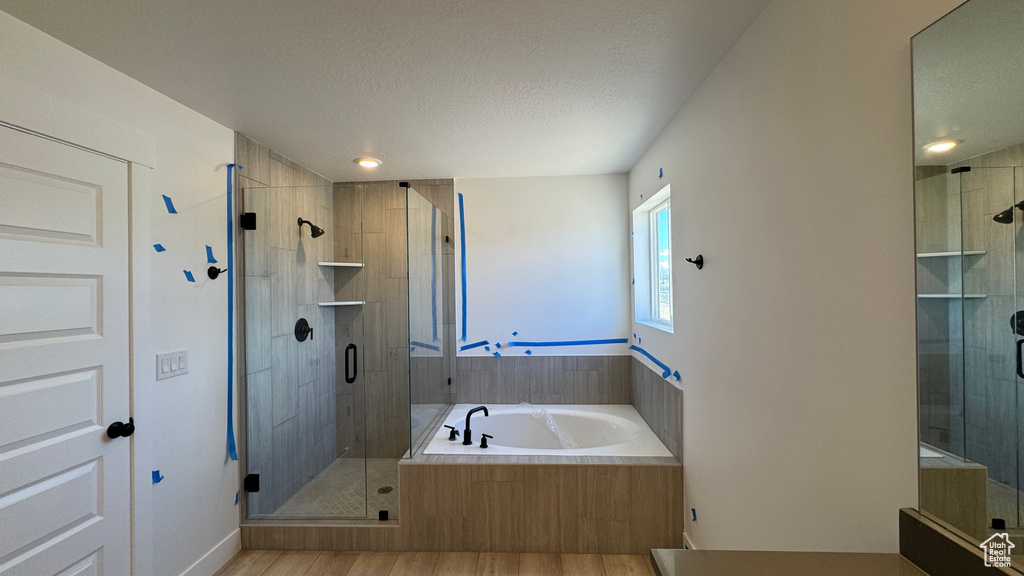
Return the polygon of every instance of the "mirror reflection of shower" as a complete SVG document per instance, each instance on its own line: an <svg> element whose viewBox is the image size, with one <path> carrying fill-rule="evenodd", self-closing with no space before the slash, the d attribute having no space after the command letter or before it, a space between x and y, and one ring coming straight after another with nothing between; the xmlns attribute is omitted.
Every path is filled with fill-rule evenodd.
<svg viewBox="0 0 1024 576"><path fill-rule="evenodd" d="M308 224L311 229L311 238L318 238L324 234L324 230L311 222L300 217L298 220L298 226L301 228L304 224Z"/></svg>

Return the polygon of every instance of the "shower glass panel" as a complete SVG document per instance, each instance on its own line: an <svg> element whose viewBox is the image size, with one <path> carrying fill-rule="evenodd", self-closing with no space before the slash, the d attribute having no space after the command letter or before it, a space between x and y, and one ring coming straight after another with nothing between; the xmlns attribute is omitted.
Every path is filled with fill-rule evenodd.
<svg viewBox="0 0 1024 576"><path fill-rule="evenodd" d="M450 387L450 348L449 331L454 329L448 298L450 287L446 285L448 267L452 265L453 251L447 239L451 238L448 218L414 189L407 188L408 264L408 303L410 424L410 441L414 448L451 402Z"/></svg>
<svg viewBox="0 0 1024 576"><path fill-rule="evenodd" d="M244 311L245 374L246 474L259 476L259 491L247 491L246 517L285 519L376 517L376 510L368 511L366 447L366 391L361 372L365 354L364 317L365 283L361 196L327 187L246 187L241 194L245 212L256 213L256 230L242 230Z"/></svg>
<svg viewBox="0 0 1024 576"><path fill-rule="evenodd" d="M1022 526L1020 444L1022 371L1019 345L1024 345L1024 313L1019 328L1015 316L1024 306L1018 299L1017 257L1024 245L1021 229L1024 213L1013 207L1020 201L1021 167L970 167L944 171L916 182L919 382L922 485L922 509L953 523L982 539L986 527L958 516L952 511L965 502L937 499L925 472L959 466L966 473L982 470L985 477L985 501L977 504L984 509L986 526L1003 522L1010 530Z"/></svg>

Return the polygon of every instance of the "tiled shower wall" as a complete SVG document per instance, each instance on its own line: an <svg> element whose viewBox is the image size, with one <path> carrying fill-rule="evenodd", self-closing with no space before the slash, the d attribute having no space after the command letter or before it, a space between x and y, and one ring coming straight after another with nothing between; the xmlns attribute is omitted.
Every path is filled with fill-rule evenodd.
<svg viewBox="0 0 1024 576"><path fill-rule="evenodd" d="M963 408L962 395L963 386L962 317L960 300L918 299L918 328L920 437L922 441L940 448L963 452L963 427L951 427L951 415L962 421ZM936 253L960 250L960 199L959 186L953 183L946 167L919 167L915 185L916 243L918 253ZM959 290L961 275L961 262L959 258L934 257L917 259L918 292L922 294L952 293Z"/></svg>
<svg viewBox="0 0 1024 576"><path fill-rule="evenodd" d="M362 307L338 308L335 328L338 347L337 379L338 383L337 412L355 426L339 426L337 440L339 448L349 447L353 455L380 458L400 458L409 447L409 400L418 403L449 403L450 397L444 366L437 366L442 359L414 358L413 377L410 384L408 313L408 284L406 190L396 181L336 183L333 190L335 210L335 253L339 261L363 262L363 268L337 272L336 299L340 301L360 300L366 302ZM410 182L415 190L438 207L450 229L453 209L453 180L427 180ZM344 378L344 349L351 342L360 347L359 376L354 384L346 384ZM444 301L444 330L454 342L454 292L449 290ZM450 265L444 269L447 287L454 285L454 268ZM445 260L450 261L451 251L444 247Z"/></svg>
<svg viewBox="0 0 1024 576"><path fill-rule="evenodd" d="M1015 337L1009 323L1019 303L1014 294L1024 295L1024 283L1014 279L1015 252L1024 255L1020 224L1022 212L1015 210L1015 224L997 224L991 218L1024 198L1024 145L1017 145L947 167L971 166L974 170L962 174L928 179L932 198L921 198L927 187L919 191L917 201L933 213L924 215L925 220L942 211L937 205L945 192L951 243L961 233L963 251L986 251L983 255L963 256L963 293L980 296L961 300L920 302L919 311L920 365L923 439L988 467L989 477L1011 485L1023 481L1019 476L1017 439L1022 431L1017 412L1023 390L1015 375ZM961 283L960 258L919 258L919 293L959 292ZM919 252L939 251L935 239L918 236ZM943 363L941 341L947 341L948 361ZM962 231L955 225L956 209L962 216ZM953 204L958 195L963 206Z"/></svg>
<svg viewBox="0 0 1024 576"><path fill-rule="evenodd" d="M338 457L335 432L334 389L335 359L334 314L331 309L318 307L316 303L332 299L334 290L334 274L319 267L316 262L333 260L333 200L331 182L241 134L236 134L236 162L244 167L236 179L245 211L257 213L257 230L240 232L245 254L238 264L245 281L240 283L243 325L240 340L245 339L244 385L246 404L247 472L261 474L261 491L249 495L249 514L270 514ZM306 318L313 329L314 339L299 343L294 336L294 324L300 318ZM327 230L323 237L311 239L309 227L298 228L300 216Z"/></svg>

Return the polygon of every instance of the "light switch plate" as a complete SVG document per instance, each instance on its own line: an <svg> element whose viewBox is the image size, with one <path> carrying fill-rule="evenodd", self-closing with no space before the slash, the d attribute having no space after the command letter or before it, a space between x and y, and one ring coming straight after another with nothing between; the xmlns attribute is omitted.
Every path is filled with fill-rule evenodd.
<svg viewBox="0 0 1024 576"><path fill-rule="evenodd" d="M188 350L180 350L176 351L157 354L156 365L156 379L160 380L188 373Z"/></svg>

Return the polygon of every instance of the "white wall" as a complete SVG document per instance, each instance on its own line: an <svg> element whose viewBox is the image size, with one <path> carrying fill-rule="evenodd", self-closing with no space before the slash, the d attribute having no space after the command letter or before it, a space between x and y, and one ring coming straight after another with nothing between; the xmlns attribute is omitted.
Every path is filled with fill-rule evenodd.
<svg viewBox="0 0 1024 576"><path fill-rule="evenodd" d="M684 391L684 461L687 506L697 508L697 522L687 522L686 531L698 548L896 552L898 509L917 504L914 233L910 37L960 3L956 0L898 1L774 0L638 162L628 177L630 210L667 183L672 184L675 334L634 325L646 349L681 372ZM699 253L707 260L702 272L682 261Z"/></svg>
<svg viewBox="0 0 1024 576"><path fill-rule="evenodd" d="M459 346L484 340L506 343L510 341L571 341L624 338L629 336L628 216L626 212L626 174L610 175L486 179L456 179L456 339ZM534 355L599 355L627 353L628 344L529 348ZM462 194L465 211L467 279L467 342L462 341L461 241L457 195ZM498 350L492 346L490 353L482 347L458 353L462 356L489 355ZM501 355L524 355L526 349L503 347Z"/></svg>
<svg viewBox="0 0 1024 576"><path fill-rule="evenodd" d="M134 409L137 431L133 439L135 473L137 574L211 574L238 549L237 463L225 460L227 346L226 280L206 281L204 245L209 243L223 264L226 255L225 220L226 163L234 161L233 132L0 11L0 119L149 165L152 169L136 166L133 193ZM190 350L189 374L155 383L155 353L183 348ZM161 199L164 194L172 197L179 214L168 216ZM192 269L198 283L185 283L182 268ZM166 478L155 486L150 480L155 468ZM169 251L157 255L151 245L160 241Z"/></svg>

